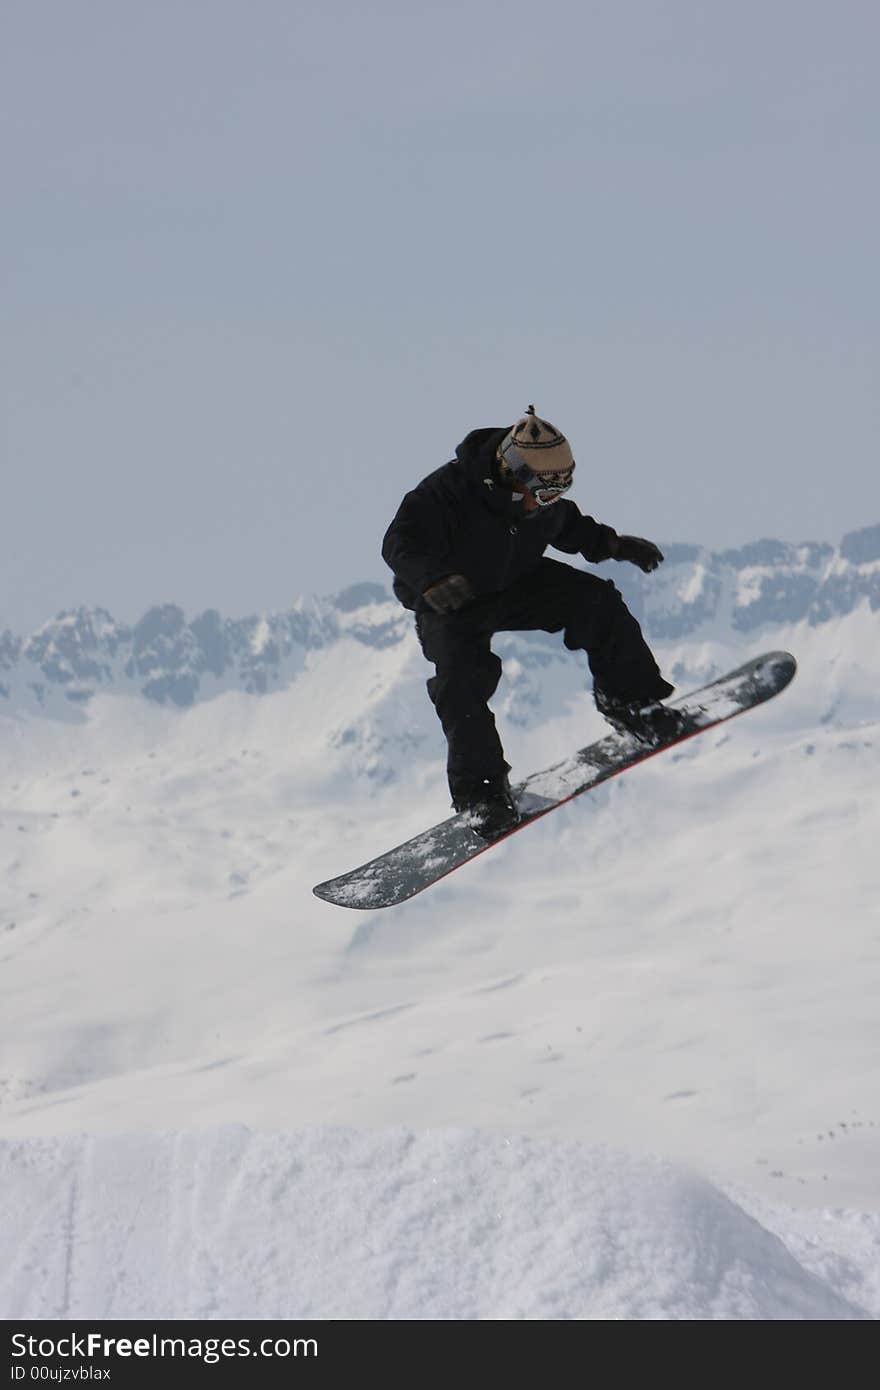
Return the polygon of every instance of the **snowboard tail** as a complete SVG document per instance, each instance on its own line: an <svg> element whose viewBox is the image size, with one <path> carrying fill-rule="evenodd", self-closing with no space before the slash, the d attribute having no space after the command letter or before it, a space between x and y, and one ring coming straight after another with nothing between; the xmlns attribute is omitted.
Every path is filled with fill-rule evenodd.
<svg viewBox="0 0 880 1390"><path fill-rule="evenodd" d="M797 662L788 652L767 652L702 688L669 704L685 715L682 730L672 738L647 746L631 735L612 733L550 768L533 774L512 790L521 820L494 839L486 840L474 829L467 813L459 813L355 869L315 886L312 892L326 902L355 909L374 910L402 903L546 814L619 773L759 705L781 692L793 679Z"/></svg>

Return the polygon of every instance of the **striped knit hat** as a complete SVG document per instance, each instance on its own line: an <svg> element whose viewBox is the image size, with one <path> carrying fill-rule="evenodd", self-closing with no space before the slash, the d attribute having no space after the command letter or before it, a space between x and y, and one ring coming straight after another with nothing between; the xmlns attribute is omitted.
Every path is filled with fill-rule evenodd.
<svg viewBox="0 0 880 1390"><path fill-rule="evenodd" d="M512 470L524 461L534 473L553 472L567 472L575 466L569 442L554 425L536 415L534 405L529 405L527 412L510 430L499 447L499 456Z"/></svg>

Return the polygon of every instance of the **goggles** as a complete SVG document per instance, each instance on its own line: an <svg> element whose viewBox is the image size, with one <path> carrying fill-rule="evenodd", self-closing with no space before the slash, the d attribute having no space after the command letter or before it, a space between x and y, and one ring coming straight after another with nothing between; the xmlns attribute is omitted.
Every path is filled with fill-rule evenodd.
<svg viewBox="0 0 880 1390"><path fill-rule="evenodd" d="M538 506L549 506L571 487L573 479L574 461L570 469L535 473L513 444L509 444L501 453L501 459L508 473L520 483L527 487L534 498Z"/></svg>

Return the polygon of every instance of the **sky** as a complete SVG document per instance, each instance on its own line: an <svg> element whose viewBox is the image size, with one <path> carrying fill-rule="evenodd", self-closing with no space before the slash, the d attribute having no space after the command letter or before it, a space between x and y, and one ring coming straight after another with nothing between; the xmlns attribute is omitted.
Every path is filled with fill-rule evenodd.
<svg viewBox="0 0 880 1390"><path fill-rule="evenodd" d="M875 172L880 106L874 67L880 15L870 0L779 0L708 6L696 0L445 4L192 0L187 4L6 0L0 64L4 214L0 227L3 523L0 553L0 623L23 632L65 607L101 604L126 621L163 600L238 616L387 574L379 556L382 535L405 490L447 459L468 429L512 422L530 401L570 437L579 467L575 501L622 532L724 547L763 537L831 539L880 519L877 485L880 194Z"/></svg>

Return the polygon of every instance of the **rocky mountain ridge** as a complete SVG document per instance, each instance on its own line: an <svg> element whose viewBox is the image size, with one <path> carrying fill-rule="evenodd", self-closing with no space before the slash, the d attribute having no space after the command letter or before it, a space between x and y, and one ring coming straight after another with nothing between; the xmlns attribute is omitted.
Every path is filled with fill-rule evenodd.
<svg viewBox="0 0 880 1390"><path fill-rule="evenodd" d="M356 584L330 597L301 599L286 612L230 620L210 609L190 620L179 606L168 603L152 607L133 625L118 624L106 609L75 608L58 615L27 636L0 631L0 712L24 707L70 718L100 691L138 694L154 702L183 708L232 688L261 695L295 680L311 652L346 638L372 648L393 646L411 634L412 618L379 583ZM665 545L666 563L650 577L627 565L603 565L598 573L613 578L654 643L725 632L747 633L802 621L814 626L846 614L866 602L874 612L880 610L880 524L846 534L838 546L812 541L796 545L766 538L738 549L714 552L695 545Z"/></svg>

